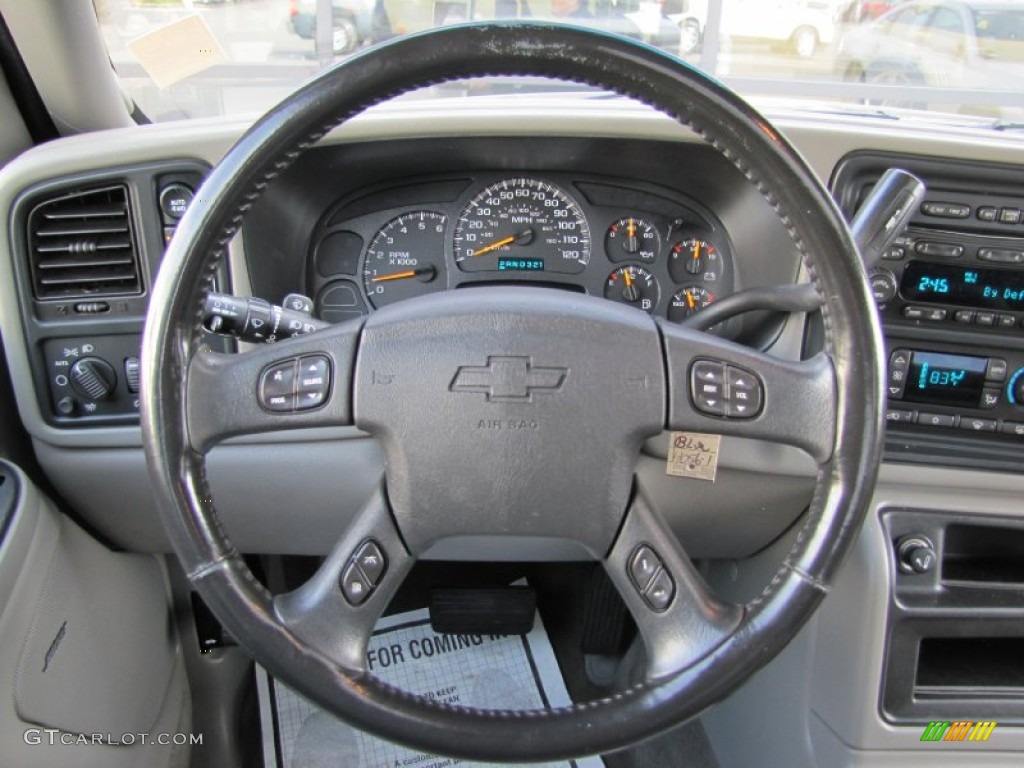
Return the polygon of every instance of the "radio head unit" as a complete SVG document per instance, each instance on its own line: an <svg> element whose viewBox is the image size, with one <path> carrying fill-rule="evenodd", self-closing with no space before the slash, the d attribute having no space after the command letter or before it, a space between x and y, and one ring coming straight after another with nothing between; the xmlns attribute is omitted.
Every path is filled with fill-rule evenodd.
<svg viewBox="0 0 1024 768"><path fill-rule="evenodd" d="M902 275L899 290L904 299L911 302L949 304L959 306L1000 311L1024 311L1024 270L998 269L914 260L908 263Z"/></svg>

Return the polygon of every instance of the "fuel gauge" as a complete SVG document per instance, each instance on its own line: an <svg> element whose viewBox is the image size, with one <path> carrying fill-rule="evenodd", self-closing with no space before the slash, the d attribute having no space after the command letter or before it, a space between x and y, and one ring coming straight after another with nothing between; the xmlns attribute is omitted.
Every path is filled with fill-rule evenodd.
<svg viewBox="0 0 1024 768"><path fill-rule="evenodd" d="M646 268L636 265L627 265L614 270L607 279L604 294L605 298L639 308L647 312L651 312L657 304L660 292L656 278Z"/></svg>
<svg viewBox="0 0 1024 768"><path fill-rule="evenodd" d="M698 285L689 285L682 288L673 295L668 308L668 320L675 322L680 322L698 312L715 301L715 295L706 287Z"/></svg>
<svg viewBox="0 0 1024 768"><path fill-rule="evenodd" d="M605 247L608 258L611 262L634 261L649 263L654 262L660 249L660 238L655 227L642 218L628 217L614 222L606 232Z"/></svg>

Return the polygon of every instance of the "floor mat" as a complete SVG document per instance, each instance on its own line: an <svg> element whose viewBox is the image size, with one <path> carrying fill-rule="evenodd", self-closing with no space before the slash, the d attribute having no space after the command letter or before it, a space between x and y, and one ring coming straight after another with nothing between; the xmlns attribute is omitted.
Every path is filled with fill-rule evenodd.
<svg viewBox="0 0 1024 768"><path fill-rule="evenodd" d="M388 616L379 622L368 647L368 660L372 673L394 686L444 702L489 709L555 707L568 705L570 700L540 615L536 617L533 631L525 636L463 635L438 635L430 629L428 613L425 609ZM491 765L433 756L377 739L344 724L257 668L265 768L443 768L456 765L467 767ZM603 768L600 757L543 764L552 768Z"/></svg>

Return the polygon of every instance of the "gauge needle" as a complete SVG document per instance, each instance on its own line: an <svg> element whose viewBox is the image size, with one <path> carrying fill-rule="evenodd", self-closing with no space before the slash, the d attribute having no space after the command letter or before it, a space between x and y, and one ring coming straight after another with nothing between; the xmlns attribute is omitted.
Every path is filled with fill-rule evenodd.
<svg viewBox="0 0 1024 768"><path fill-rule="evenodd" d="M370 282L377 283L419 277L423 282L427 282L435 277L436 271L432 265L427 267L379 276L372 278Z"/></svg>
<svg viewBox="0 0 1024 768"><path fill-rule="evenodd" d="M625 288L623 292L623 297L630 302L636 302L639 298L639 292L636 288L631 274L628 268L622 272L625 282Z"/></svg>
<svg viewBox="0 0 1024 768"><path fill-rule="evenodd" d="M625 249L629 252L634 252L637 250L636 227L636 220L631 218L627 223L627 232L628 236L625 244Z"/></svg>
<svg viewBox="0 0 1024 768"><path fill-rule="evenodd" d="M472 256L477 256L485 254L507 245L515 243L526 244L532 240L533 231L530 229L526 229L520 232L501 239L473 251Z"/></svg>
<svg viewBox="0 0 1024 768"><path fill-rule="evenodd" d="M695 242L692 254L692 258L696 261L700 259L700 241Z"/></svg>
<svg viewBox="0 0 1024 768"><path fill-rule="evenodd" d="M695 308L695 302L693 297L692 292L688 291L685 294L688 305L691 310Z"/></svg>

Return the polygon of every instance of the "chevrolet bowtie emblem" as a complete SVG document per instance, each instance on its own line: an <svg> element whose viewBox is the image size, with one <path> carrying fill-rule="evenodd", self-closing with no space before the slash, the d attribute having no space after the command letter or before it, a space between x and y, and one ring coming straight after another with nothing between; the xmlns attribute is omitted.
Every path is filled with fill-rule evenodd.
<svg viewBox="0 0 1024 768"><path fill-rule="evenodd" d="M458 369L449 387L452 392L464 392L483 393L488 402L530 402L534 393L552 393L561 389L568 372L567 368L534 366L528 356L504 357L489 357L485 366L463 366Z"/></svg>

